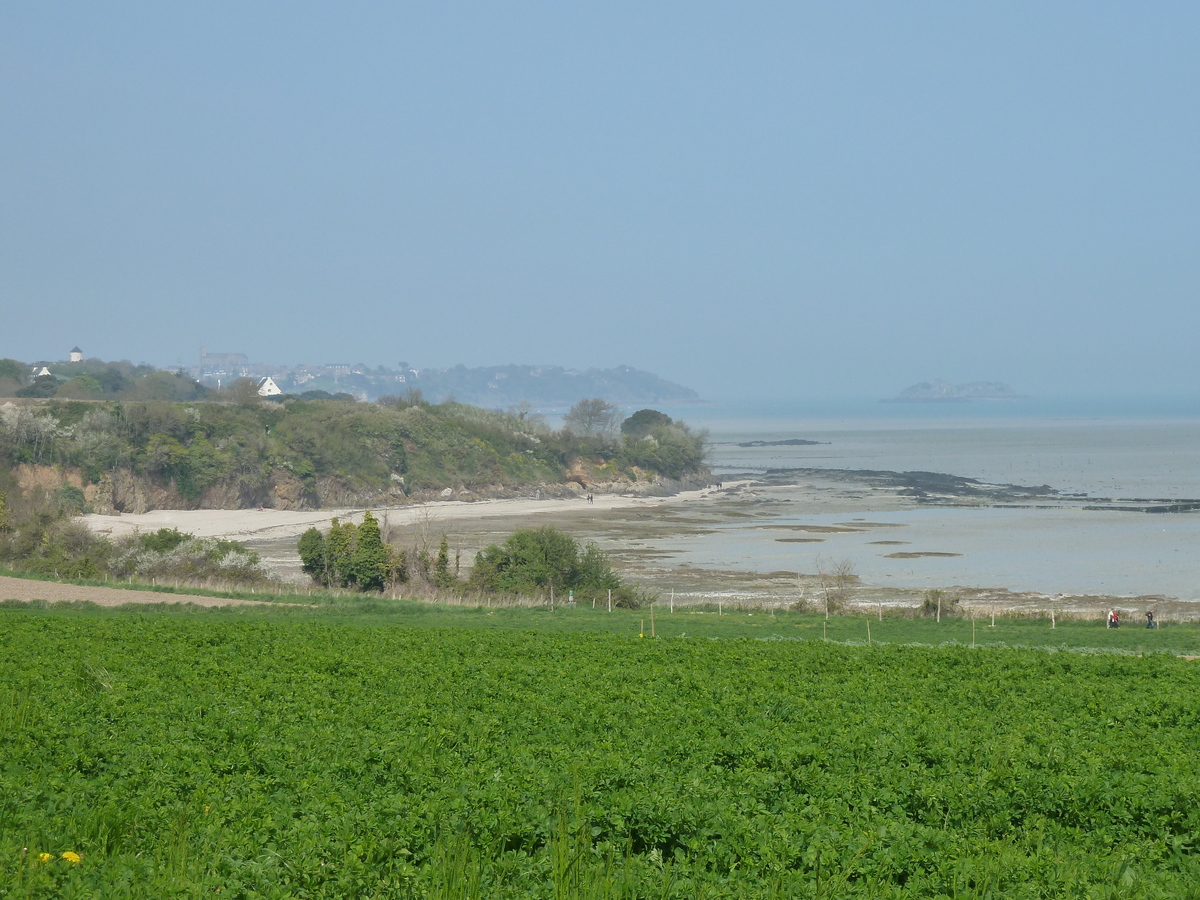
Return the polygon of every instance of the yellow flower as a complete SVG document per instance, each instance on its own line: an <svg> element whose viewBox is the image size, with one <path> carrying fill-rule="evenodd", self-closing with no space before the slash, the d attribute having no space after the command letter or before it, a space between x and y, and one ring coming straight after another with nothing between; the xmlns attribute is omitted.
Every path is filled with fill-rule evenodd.
<svg viewBox="0 0 1200 900"><path fill-rule="evenodd" d="M73 851L67 851L61 854L61 859L65 860L73 864L78 864L81 860L81 856Z"/></svg>
<svg viewBox="0 0 1200 900"><path fill-rule="evenodd" d="M47 852L43 852L38 855L39 862L46 863L53 859L53 854Z"/></svg>

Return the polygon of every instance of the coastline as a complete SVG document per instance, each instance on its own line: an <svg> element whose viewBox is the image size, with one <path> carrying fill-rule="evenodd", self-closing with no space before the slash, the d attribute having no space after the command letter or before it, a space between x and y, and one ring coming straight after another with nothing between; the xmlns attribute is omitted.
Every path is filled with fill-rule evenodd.
<svg viewBox="0 0 1200 900"><path fill-rule="evenodd" d="M679 604L733 604L776 607L821 603L831 563L852 560L856 575L847 606L860 612L919 606L927 589L946 590L980 615L1056 610L1061 615L1094 615L1113 605L1130 612L1152 605L1172 618L1200 612L1200 605L1181 593L1154 591L1133 582L1128 590L1097 589L1087 577L1077 585L1055 584L1059 566L1042 582L1037 565L1022 567L1018 553L1011 567L988 577L954 577L991 552L978 535L1016 546L1036 540L1037 528L1050 525L1066 531L1111 520L1144 529L1153 522L1200 524L1194 516L1151 516L1136 512L1089 512L1051 489L998 485L930 473L901 473L808 469L726 481L722 489L708 488L659 497L596 494L592 505L585 498L450 500L398 507L371 508L391 540L402 546L430 548L444 532L464 567L470 565L476 552L521 528L552 524L584 542L596 541L633 584ZM90 529L115 536L172 526L201 537L223 537L247 542L284 581L304 583L295 544L307 527L326 528L333 517L361 522L364 507L302 511L264 510L162 510L136 515L83 517ZM931 516L949 523L943 538L931 543L924 521Z"/></svg>

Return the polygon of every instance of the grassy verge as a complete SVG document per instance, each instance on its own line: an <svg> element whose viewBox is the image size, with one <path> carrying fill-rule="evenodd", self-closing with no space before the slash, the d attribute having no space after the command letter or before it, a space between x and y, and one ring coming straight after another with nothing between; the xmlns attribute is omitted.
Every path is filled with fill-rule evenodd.
<svg viewBox="0 0 1200 900"><path fill-rule="evenodd" d="M984 620L946 617L939 623L931 619L902 617L832 616L776 611L729 609L719 612L678 606L673 614L663 609L609 611L584 607L467 606L348 593L274 594L190 590L181 588L170 592L273 602L282 606L246 606L202 609L206 615L247 619L281 617L312 619L328 624L375 626L398 625L424 628L607 634L658 641L701 640L827 641L842 644L939 646L952 645L981 648L1029 648L1138 654L1166 652L1181 655L1200 655L1200 623L1168 623L1155 630L1133 627L1106 629L1103 622L1051 620L997 617L993 627ZM183 611L173 604L134 604L117 608L147 615L195 614L199 607ZM37 604L41 611L108 612L88 603L48 604ZM8 600L1 605L16 608L30 605ZM162 589L143 585L140 590Z"/></svg>

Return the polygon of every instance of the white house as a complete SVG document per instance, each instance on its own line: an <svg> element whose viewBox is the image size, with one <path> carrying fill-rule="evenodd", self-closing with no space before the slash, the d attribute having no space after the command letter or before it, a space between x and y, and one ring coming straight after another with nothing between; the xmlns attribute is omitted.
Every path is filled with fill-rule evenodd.
<svg viewBox="0 0 1200 900"><path fill-rule="evenodd" d="M83 361L84 359L83 353L80 347L76 346L70 352L69 361L72 363L78 363Z"/></svg>
<svg viewBox="0 0 1200 900"><path fill-rule="evenodd" d="M284 393L273 380L270 376L261 379L258 386L257 392L259 396L264 397L276 396Z"/></svg>
<svg viewBox="0 0 1200 900"><path fill-rule="evenodd" d="M34 367L32 371L32 377L35 378L52 375L50 371L47 367L44 366L40 367Z"/></svg>

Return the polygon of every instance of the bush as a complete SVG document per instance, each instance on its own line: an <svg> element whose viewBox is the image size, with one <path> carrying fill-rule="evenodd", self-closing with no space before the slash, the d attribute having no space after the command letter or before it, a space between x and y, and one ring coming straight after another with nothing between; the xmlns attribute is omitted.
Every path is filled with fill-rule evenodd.
<svg viewBox="0 0 1200 900"><path fill-rule="evenodd" d="M608 592L613 591L614 604L627 608L638 608L644 600L633 588L625 585L613 570L607 556L593 543L581 549L575 539L551 526L514 532L502 545L492 545L477 555L470 582L475 589L491 593L541 594L552 589L560 593L574 590L577 600L607 600Z"/></svg>
<svg viewBox="0 0 1200 900"><path fill-rule="evenodd" d="M162 528L157 531L140 537L140 546L146 550L161 553L168 552L189 540L194 540L194 535L180 532L175 528Z"/></svg>
<svg viewBox="0 0 1200 900"><path fill-rule="evenodd" d="M941 615L956 615L961 611L958 597L938 589L933 589L925 592L920 612L922 616L931 617Z"/></svg>

